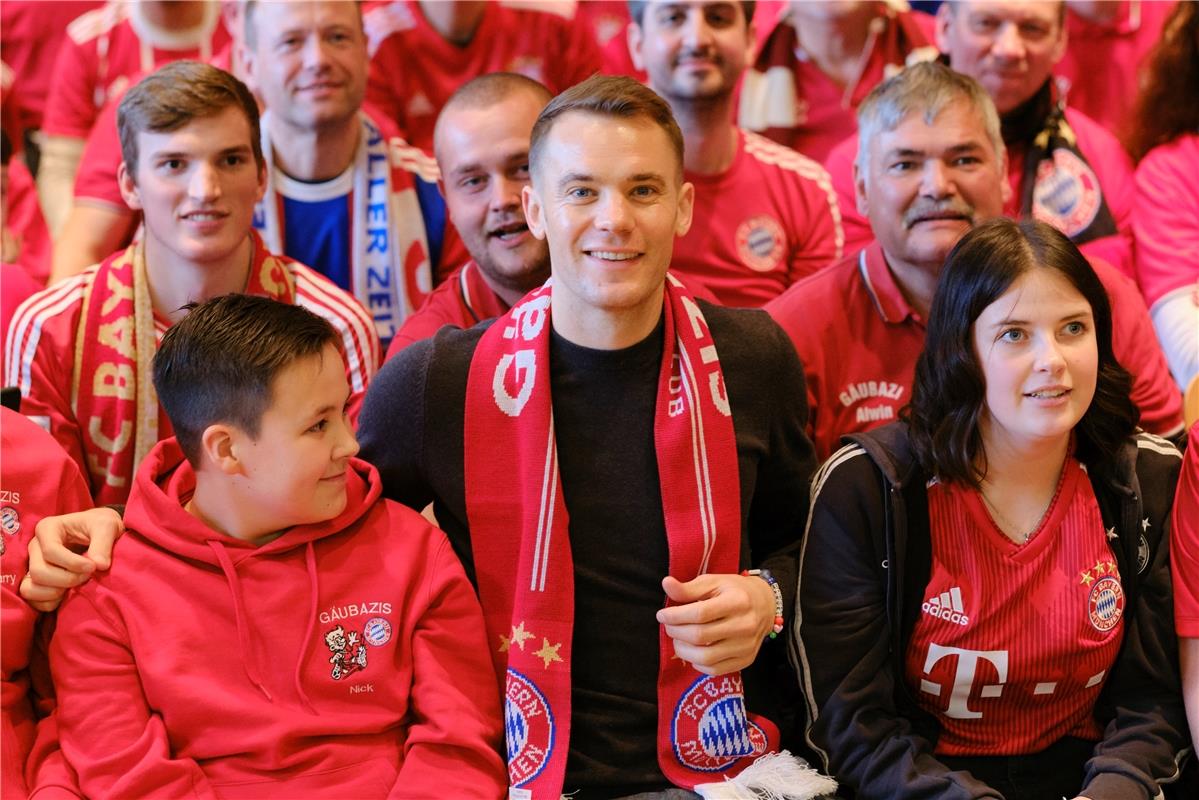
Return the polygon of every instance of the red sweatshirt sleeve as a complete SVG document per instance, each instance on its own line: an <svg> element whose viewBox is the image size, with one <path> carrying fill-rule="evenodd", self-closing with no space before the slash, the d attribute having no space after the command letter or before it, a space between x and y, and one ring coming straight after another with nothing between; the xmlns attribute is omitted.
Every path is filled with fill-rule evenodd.
<svg viewBox="0 0 1199 800"><path fill-rule="evenodd" d="M498 687L488 653L482 613L475 595L446 538L429 557L426 586L429 595L421 619L417 621L411 645L413 684L410 695L412 723L407 732L404 760L389 798L470 797L504 797L508 783L506 768L498 752L503 740Z"/></svg>
<svg viewBox="0 0 1199 800"><path fill-rule="evenodd" d="M97 607L97 591L91 584L72 593L60 609L57 630L51 646L51 664L58 692L59 731L63 752L77 772L81 789L88 797L159 797L216 799L216 795L196 762L173 757L163 718L151 711L140 681L126 631L113 615L103 614Z"/></svg>

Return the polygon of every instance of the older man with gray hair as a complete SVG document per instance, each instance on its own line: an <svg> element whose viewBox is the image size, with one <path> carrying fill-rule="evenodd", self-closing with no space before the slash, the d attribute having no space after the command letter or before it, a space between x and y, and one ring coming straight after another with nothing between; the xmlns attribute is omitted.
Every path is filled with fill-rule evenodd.
<svg viewBox="0 0 1199 800"><path fill-rule="evenodd" d="M1002 215L1011 190L1006 179L1006 155L995 105L980 83L939 63L916 64L875 88L858 109L860 145L853 171L858 212L869 219L875 240L836 265L792 287L765 307L792 339L804 365L809 406L808 433L822 459L836 450L841 436L893 421L907 401L915 364L925 340L925 322L945 257L965 232L979 222ZM1145 429L1171 436L1181 431L1181 405L1163 357L1152 336L1151 322L1134 284L1105 262L1091 261L1113 300L1115 349L1119 361L1134 374L1133 400L1140 406Z"/></svg>

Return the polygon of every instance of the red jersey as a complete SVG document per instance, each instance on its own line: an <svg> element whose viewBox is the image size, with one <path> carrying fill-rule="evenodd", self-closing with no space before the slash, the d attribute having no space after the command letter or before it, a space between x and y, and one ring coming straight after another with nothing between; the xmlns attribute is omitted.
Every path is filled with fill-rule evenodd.
<svg viewBox="0 0 1199 800"><path fill-rule="evenodd" d="M906 651L906 683L920 706L936 717L941 729L934 752L951 756L1020 755L1038 752L1066 736L1098 741L1102 733L1092 711L1121 645L1125 597L1116 561L1107 540L1100 511L1084 467L1072 457L1067 459L1056 493L1042 521L1026 543L1018 546L997 527L978 491L955 484L932 483L928 491L932 563L922 612L915 625Z"/></svg>
<svg viewBox="0 0 1199 800"><path fill-rule="evenodd" d="M1132 275L1132 201L1133 185L1131 161L1116 138L1077 110L1066 108L1066 118L1078 141L1078 149L1086 156L1087 164L1068 154L1063 154L1058 170L1049 174L1057 188L1044 203L1037 202L1035 217L1052 225L1070 237L1077 232L1071 215L1076 209L1096 207L1101 199L1107 203L1121 235L1096 239L1078 246L1089 259L1099 258L1112 264L1128 275ZM831 150L824 163L833 183L842 214L848 253L874 239L869 220L857 212L853 170L859 147L858 135L854 133ZM1022 193L1023 152L1008 150L1008 180L1013 192L1003 211L1008 217L1019 218Z"/></svg>
<svg viewBox="0 0 1199 800"><path fill-rule="evenodd" d="M792 284L841 258L843 237L835 194L826 172L818 163L756 134L740 131L733 163L723 174L709 176L686 173L685 179L695 185L696 200L689 234L675 242L671 268L684 275L694 276L715 295L721 305L760 307Z"/></svg>
<svg viewBox="0 0 1199 800"><path fill-rule="evenodd" d="M108 2L102 7L81 15L67 26L67 35L56 60L42 127L47 134L82 139L86 138L100 110L109 98L124 91L136 76L148 73L170 61L189 59L208 61L228 43L230 38L221 21L219 4L211 1L206 8L203 22L193 30L181 33L159 30L146 19L140 3Z"/></svg>
<svg viewBox="0 0 1199 800"><path fill-rule="evenodd" d="M1189 429L1190 445L1186 451L1172 510L1171 525L1171 568L1173 577L1175 624L1178 637L1199 638L1199 421Z"/></svg>
<svg viewBox="0 0 1199 800"><path fill-rule="evenodd" d="M18 308L6 337L4 385L20 387L23 413L44 425L87 475L93 474L84 457L84 433L76 416L77 397L73 397L76 346L85 295L98 268L94 267L34 295ZM355 416L368 382L380 362L380 347L370 315L351 296L309 268L297 262L276 256L288 266L294 280L296 304L326 319L340 332L351 392L351 413ZM123 502L131 482L127 480L120 488L97 483L95 493L106 492L104 502ZM158 439L173 435L168 418L160 409L158 416ZM155 311L156 341L171 323ZM265 257L261 243L255 234L255 257L258 262ZM100 302L108 298L93 294L92 302Z"/></svg>
<svg viewBox="0 0 1199 800"><path fill-rule="evenodd" d="M1160 38L1165 22L1177 4L1172 0L1130 0L1122 2L1115 18L1109 23L1097 23L1086 20L1067 5L1066 22L1069 43L1064 55L1054 68L1054 73L1068 81L1067 95L1070 105L1084 113L1112 133L1122 137L1136 121L1131 116L1139 90L1146 57Z"/></svg>
<svg viewBox="0 0 1199 800"><path fill-rule="evenodd" d="M103 5L102 0L59 0L50 7L42 0L5 0L0 6L0 28L3 32L0 42L0 59L13 70L21 85L21 94L16 99L16 114L22 128L40 128L57 54L67 35L67 22L84 13Z"/></svg>
<svg viewBox="0 0 1199 800"><path fill-rule="evenodd" d="M386 356L388 360L412 343L430 337L446 325L467 329L482 321L500 316L508 311L509 305L486 283L478 266L472 259L453 272L432 292L427 296L422 306L406 319L391 341Z"/></svg>
<svg viewBox="0 0 1199 800"><path fill-rule="evenodd" d="M790 337L804 366L809 409L807 433L821 459L836 451L841 435L868 430L897 419L900 409L909 403L916 361L923 348L926 329L924 320L909 305L888 267L881 246L872 242L867 248L795 286L765 307ZM1141 410L1141 425L1150 432L1172 435L1181 430L1181 400L1157 342L1143 302L1132 282L1102 261L1091 262L1113 303L1113 346L1117 360L1134 374L1132 398Z"/></svg>
<svg viewBox="0 0 1199 800"><path fill-rule="evenodd" d="M385 117L396 122L407 141L431 152L433 128L439 111L457 87L480 75L500 71L520 73L546 85L555 94L583 80L600 69L600 54L588 25L575 22L573 6L562 6L561 13L546 3L489 2L470 42L463 47L448 42L427 22L414 0L380 3L366 12L364 21L372 60L366 100Z"/></svg>
<svg viewBox="0 0 1199 800"><path fill-rule="evenodd" d="M40 732L30 692L31 683L43 677L48 682L48 671L30 663L38 613L19 596L19 585L28 568L27 548L40 518L82 510L92 506L87 487L77 466L44 430L18 413L6 408L0 410L0 566L0 600L2 604L2 635L0 639L0 737L5 742L0 778L0 793L5 797L26 797L30 788L39 784L40 764L25 764L37 738L45 739L45 730Z"/></svg>
<svg viewBox="0 0 1199 800"><path fill-rule="evenodd" d="M762 46L753 69L747 71L741 98L740 124L747 129L758 131L821 162L834 146L856 131L856 108L875 85L896 72L911 60L925 60L936 56L933 40L934 17L918 12L900 12L881 1L866 44L859 73L849 86L841 86L823 72L800 47L796 28L797 20L787 13L783 16Z"/></svg>

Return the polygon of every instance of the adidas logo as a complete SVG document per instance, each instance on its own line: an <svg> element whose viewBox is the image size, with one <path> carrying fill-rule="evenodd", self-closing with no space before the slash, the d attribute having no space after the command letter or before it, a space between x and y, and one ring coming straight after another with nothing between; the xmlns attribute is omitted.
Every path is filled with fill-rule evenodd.
<svg viewBox="0 0 1199 800"><path fill-rule="evenodd" d="M922 605L923 612L939 619L946 620L964 626L969 625L969 618L965 613L960 588L954 587L946 592L942 592L939 596L928 599Z"/></svg>

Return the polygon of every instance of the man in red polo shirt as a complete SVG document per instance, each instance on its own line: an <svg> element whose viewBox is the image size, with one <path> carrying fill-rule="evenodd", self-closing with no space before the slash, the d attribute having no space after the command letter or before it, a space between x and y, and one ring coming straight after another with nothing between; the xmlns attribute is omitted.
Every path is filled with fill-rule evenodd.
<svg viewBox="0 0 1199 800"><path fill-rule="evenodd" d="M694 222L689 232L676 243L672 268L703 283L724 306L761 306L801 278L829 265L841 256L842 234L837 203L827 174L817 162L733 124L734 90L754 52L753 4L737 2L672 3L668 2L632 2L629 42L633 58L647 70L650 86L669 103L685 137L685 179L696 187Z"/></svg>
<svg viewBox="0 0 1199 800"><path fill-rule="evenodd" d="M858 209L870 222L877 240L835 266L798 284L766 308L790 336L804 365L810 415L807 429L821 458L837 449L840 435L873 428L897 418L900 409L908 403L915 364L924 343L926 319L946 255L969 228L980 221L1001 215L1011 190L1004 178L1005 160L998 115L988 95L976 81L933 62L913 66L877 87L858 110L863 142L855 169ZM1134 283L1103 261L1091 261L1113 301L1113 338L1116 357L1135 377L1132 396L1142 411L1141 425L1151 432L1174 436L1182 431L1180 397L1153 334L1152 324Z"/></svg>
<svg viewBox="0 0 1199 800"><path fill-rule="evenodd" d="M388 348L388 358L414 342L431 336L445 324L465 328L507 312L510 306L549 277L549 254L544 240L534 238L527 227L521 203L522 188L529 185L528 151L533 124L552 95L538 82L514 73L494 73L469 81L449 99L438 118L434 138L441 188L450 217L472 258L449 275L428 297L422 307L405 321Z"/></svg>

